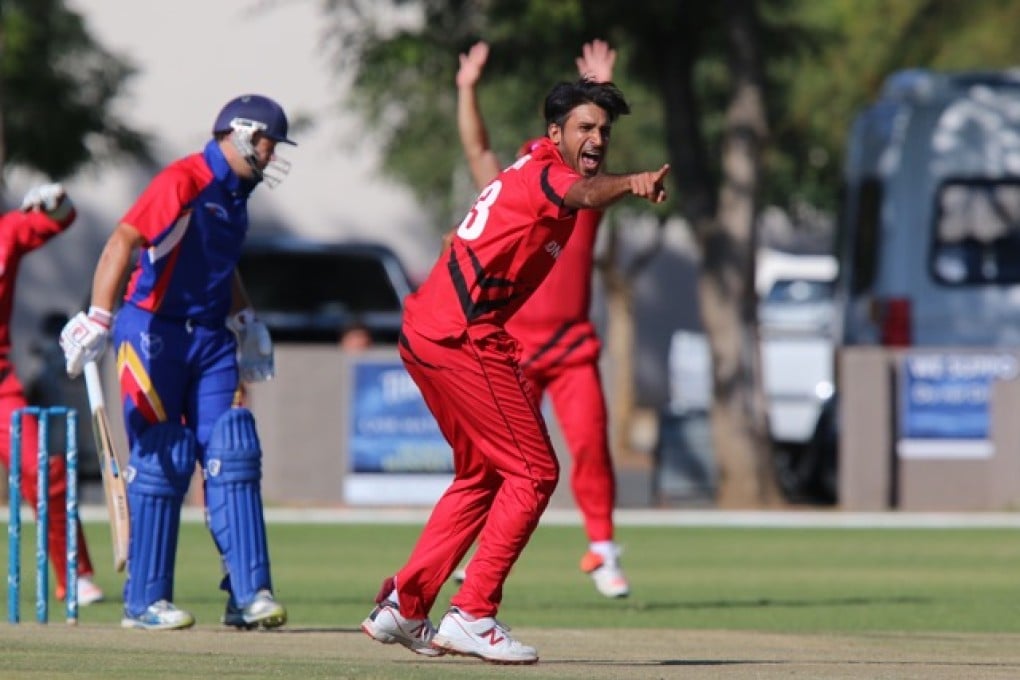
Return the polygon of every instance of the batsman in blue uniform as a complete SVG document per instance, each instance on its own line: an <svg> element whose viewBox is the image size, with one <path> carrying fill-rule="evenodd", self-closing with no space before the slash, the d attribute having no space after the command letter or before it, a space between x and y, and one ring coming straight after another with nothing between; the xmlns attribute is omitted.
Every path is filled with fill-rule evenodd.
<svg viewBox="0 0 1020 680"><path fill-rule="evenodd" d="M188 628L196 622L190 613L173 605L174 572L181 507L197 462L203 470L207 523L222 558L225 574L220 587L229 594L222 623L239 628L276 627L286 623L286 609L273 596L261 494L261 451L253 416L240 402L240 383L270 379L274 371L272 345L266 326L256 319L236 267L249 224L246 202L259 183L277 184L290 166L274 154L278 143L289 143L287 118L279 103L262 95L244 95L227 102L214 121L213 136L202 151L180 159L159 172L116 227L102 251L93 279L91 306L71 319L60 334L69 376L75 376L102 354L112 334L130 452L126 473L131 528L122 627L155 630ZM122 308L113 316L116 299L127 279Z"/></svg>

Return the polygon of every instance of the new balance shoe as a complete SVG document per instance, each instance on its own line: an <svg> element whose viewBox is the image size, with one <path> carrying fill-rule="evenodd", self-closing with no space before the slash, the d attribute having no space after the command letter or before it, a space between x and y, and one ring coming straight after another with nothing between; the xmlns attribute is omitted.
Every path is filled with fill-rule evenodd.
<svg viewBox="0 0 1020 680"><path fill-rule="evenodd" d="M122 628L129 628L151 630L168 630L189 628L195 624L195 618L185 610L179 609L167 600L159 600L148 607L141 615L134 617L125 612L121 622Z"/></svg>
<svg viewBox="0 0 1020 680"><path fill-rule="evenodd" d="M234 601L233 596L229 597L224 615L221 620L224 625L250 630L260 626L267 629L281 626L287 622L287 615L285 607L274 599L273 595L268 589L258 591L253 601L244 607L239 607Z"/></svg>
<svg viewBox="0 0 1020 680"><path fill-rule="evenodd" d="M369 637L383 644L400 644L417 654L432 657L439 656L444 652L431 646L436 630L429 618L417 619L410 619L400 615L398 604L390 600L382 600L362 623L361 628Z"/></svg>
<svg viewBox="0 0 1020 680"><path fill-rule="evenodd" d="M79 576L77 580L77 601L80 606L85 606L102 601L105 597L103 591L87 576ZM57 600L62 601L65 599L66 589L58 584L55 589L55 595Z"/></svg>
<svg viewBox="0 0 1020 680"><path fill-rule="evenodd" d="M604 596L610 598L620 598L627 597L630 591L628 582L620 565L618 552L609 558L589 550L582 558L580 564L581 570L590 575L594 582L596 589Z"/></svg>
<svg viewBox="0 0 1020 680"><path fill-rule="evenodd" d="M104 594L100 587L92 581L90 577L79 576L77 580L77 601L80 606L86 606L104 600Z"/></svg>
<svg viewBox="0 0 1020 680"><path fill-rule="evenodd" d="M477 657L489 663L514 665L519 664L535 664L539 659L536 648L521 643L510 635L510 628L493 617L473 618L454 606L445 614L432 641L432 647L451 654Z"/></svg>

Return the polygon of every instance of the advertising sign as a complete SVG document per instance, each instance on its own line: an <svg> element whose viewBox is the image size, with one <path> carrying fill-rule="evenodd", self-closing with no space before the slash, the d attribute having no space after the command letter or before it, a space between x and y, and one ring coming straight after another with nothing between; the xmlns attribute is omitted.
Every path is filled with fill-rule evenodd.
<svg viewBox="0 0 1020 680"><path fill-rule="evenodd" d="M990 432L990 396L993 383L998 380L1013 380L1018 374L1017 360L1013 356L999 353L909 353L904 358L900 374L898 455L903 458L985 458L994 454Z"/></svg>
<svg viewBox="0 0 1020 680"><path fill-rule="evenodd" d="M429 505L435 502L452 480L452 452L415 384L398 359L382 360L366 360L351 363L347 434L348 468L345 478L344 498L350 504L395 505Z"/></svg>

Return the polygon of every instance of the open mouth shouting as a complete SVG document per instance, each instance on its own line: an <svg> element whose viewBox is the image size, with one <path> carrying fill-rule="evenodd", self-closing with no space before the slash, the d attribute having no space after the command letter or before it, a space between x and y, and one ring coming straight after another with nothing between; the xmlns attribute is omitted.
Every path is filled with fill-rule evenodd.
<svg viewBox="0 0 1020 680"><path fill-rule="evenodd" d="M580 168L583 174L587 176L591 176L597 174L602 162L603 156L601 150L591 147L585 147L580 154Z"/></svg>

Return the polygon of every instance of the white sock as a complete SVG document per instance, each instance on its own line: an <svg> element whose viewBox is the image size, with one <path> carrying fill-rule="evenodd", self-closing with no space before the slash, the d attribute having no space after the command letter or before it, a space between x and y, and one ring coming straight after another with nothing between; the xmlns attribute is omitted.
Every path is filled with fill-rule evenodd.
<svg viewBox="0 0 1020 680"><path fill-rule="evenodd" d="M589 550L609 561L615 560L619 552L614 541L597 541L589 543Z"/></svg>
<svg viewBox="0 0 1020 680"><path fill-rule="evenodd" d="M394 578L394 587L388 595L386 599L397 604L399 610L399 595L397 589L397 584Z"/></svg>

